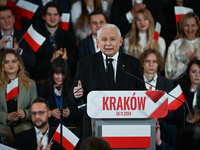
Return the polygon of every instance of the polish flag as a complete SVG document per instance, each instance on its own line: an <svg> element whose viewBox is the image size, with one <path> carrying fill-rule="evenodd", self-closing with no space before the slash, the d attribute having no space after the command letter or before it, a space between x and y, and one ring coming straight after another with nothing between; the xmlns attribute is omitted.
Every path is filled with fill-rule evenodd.
<svg viewBox="0 0 200 150"><path fill-rule="evenodd" d="M16 4L16 2L11 0L7 0L7 4L5 4L13 10L11 11L14 11Z"/></svg>
<svg viewBox="0 0 200 150"><path fill-rule="evenodd" d="M67 128L63 125L62 128L62 146L67 150L73 150L78 142L79 140L79 138L75 135ZM57 129L52 138L52 139L56 141L60 144L60 124Z"/></svg>
<svg viewBox="0 0 200 150"><path fill-rule="evenodd" d="M36 31L34 29L31 24L27 31L23 36L24 38L34 51L36 52L46 39L46 38L41 35Z"/></svg>
<svg viewBox="0 0 200 150"><path fill-rule="evenodd" d="M185 101L185 97L180 86L181 85L177 85L169 94L170 94L168 98L168 105L169 111L172 113L173 112L181 106ZM177 98L174 98L175 96ZM171 94L172 96L170 96ZM172 97L173 95L174 97Z"/></svg>
<svg viewBox="0 0 200 150"><path fill-rule="evenodd" d="M179 23L182 17L186 14L190 12L193 12L193 9L181 6L176 6L174 7L175 13L176 22Z"/></svg>
<svg viewBox="0 0 200 150"><path fill-rule="evenodd" d="M135 148L133 149L146 148L150 148L151 146L151 126L149 125L103 125L102 128L102 136L110 145L112 149L116 148L121 149L130 149Z"/></svg>
<svg viewBox="0 0 200 150"><path fill-rule="evenodd" d="M16 5L17 7L18 8L14 11L20 11L22 16L26 18L31 19L38 8L39 6L35 4L31 3L27 1L21 0L19 0Z"/></svg>
<svg viewBox="0 0 200 150"><path fill-rule="evenodd" d="M60 28L64 30L68 30L69 26L70 14L68 13L63 13L60 20L59 25Z"/></svg>
<svg viewBox="0 0 200 150"><path fill-rule="evenodd" d="M157 41L158 41L161 29L161 27L160 23L156 22L156 25L154 33L154 40Z"/></svg>
<svg viewBox="0 0 200 150"><path fill-rule="evenodd" d="M11 81L12 82L7 85L6 102L10 100L12 98L18 95L18 76L17 78Z"/></svg>

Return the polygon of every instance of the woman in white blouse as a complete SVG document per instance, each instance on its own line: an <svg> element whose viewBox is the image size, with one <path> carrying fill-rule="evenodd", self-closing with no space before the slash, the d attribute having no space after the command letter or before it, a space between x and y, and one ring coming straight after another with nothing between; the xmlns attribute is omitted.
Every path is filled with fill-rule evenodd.
<svg viewBox="0 0 200 150"><path fill-rule="evenodd" d="M180 79L184 74L190 61L200 58L200 41L199 37L200 33L199 26L200 24L198 16L194 13L189 13L185 15L184 15L180 21L179 25L180 31L180 38L172 42L168 49L168 52L165 65L165 76L170 79L175 80Z"/></svg>
<svg viewBox="0 0 200 150"><path fill-rule="evenodd" d="M91 32L88 26L88 19L89 15L91 12L96 10L103 11L108 18L110 15L110 11L113 0L106 0L108 1L102 0L80 0L76 2L72 5L71 12L71 19L72 23L76 36L78 40L82 40L88 36Z"/></svg>
<svg viewBox="0 0 200 150"><path fill-rule="evenodd" d="M154 35L155 26L154 25L154 20L149 10L147 9L140 9L135 15L135 17L132 24L132 29L130 34L129 37L125 38L124 41L124 46L123 48L124 52L129 54L137 58L139 58L141 54L142 54L144 50L151 48L158 50L164 58L166 46L164 39L161 37L159 37L158 42L153 39Z"/></svg>

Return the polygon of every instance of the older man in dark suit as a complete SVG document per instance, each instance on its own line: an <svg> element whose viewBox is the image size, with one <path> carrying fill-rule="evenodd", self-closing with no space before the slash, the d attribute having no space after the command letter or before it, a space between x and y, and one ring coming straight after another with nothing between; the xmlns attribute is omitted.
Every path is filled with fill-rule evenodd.
<svg viewBox="0 0 200 150"><path fill-rule="evenodd" d="M78 62L77 69L74 81L69 96L71 96L71 99L84 100L82 101L86 102L86 98L88 93L93 90L142 90L146 89L142 78L142 70L141 65L139 60L133 57L120 52L119 53L119 49L123 42L123 39L119 30L118 27L112 24L107 24L102 26L100 30L98 31L97 36L97 43L101 51L82 59ZM91 127L90 118L85 114L83 121L83 139L91 135ZM137 79L124 72L126 71L142 80ZM84 119L86 122L85 124Z"/></svg>

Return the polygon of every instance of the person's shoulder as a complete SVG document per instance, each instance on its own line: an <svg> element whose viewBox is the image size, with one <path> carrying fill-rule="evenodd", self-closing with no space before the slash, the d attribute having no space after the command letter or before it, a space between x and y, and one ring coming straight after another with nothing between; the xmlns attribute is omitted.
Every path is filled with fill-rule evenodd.
<svg viewBox="0 0 200 150"><path fill-rule="evenodd" d="M34 133L34 128L32 128L21 132L16 135L16 138L23 138L29 136L31 136L31 133Z"/></svg>
<svg viewBox="0 0 200 150"><path fill-rule="evenodd" d="M163 42L161 43L165 42L164 37L163 39L160 35L158 41L159 43Z"/></svg>
<svg viewBox="0 0 200 150"><path fill-rule="evenodd" d="M24 34L26 32L23 30L15 29L14 27L14 34L16 35L20 34Z"/></svg>
<svg viewBox="0 0 200 150"><path fill-rule="evenodd" d="M92 54L83 58L78 61L81 63L86 63L95 61L97 58L101 57L102 53L101 52L97 52L97 53ZM89 65L89 64L88 63L88 65Z"/></svg>
<svg viewBox="0 0 200 150"><path fill-rule="evenodd" d="M173 85L173 81L163 76L159 75L158 74L158 78L159 78L164 81L164 82L169 84L172 83Z"/></svg>
<svg viewBox="0 0 200 150"><path fill-rule="evenodd" d="M81 6L81 1L78 1L72 4L72 9L74 7Z"/></svg>
<svg viewBox="0 0 200 150"><path fill-rule="evenodd" d="M141 61L137 58L125 53L122 53L120 54L122 58L123 57L127 59L127 61L139 62Z"/></svg>

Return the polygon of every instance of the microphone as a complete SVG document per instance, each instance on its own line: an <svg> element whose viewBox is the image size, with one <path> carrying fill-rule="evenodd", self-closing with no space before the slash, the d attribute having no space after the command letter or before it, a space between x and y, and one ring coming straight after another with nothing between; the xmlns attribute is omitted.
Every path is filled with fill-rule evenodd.
<svg viewBox="0 0 200 150"><path fill-rule="evenodd" d="M143 80L128 72L124 70L125 65L123 65L122 61L120 61L121 65L121 68L123 72L131 76L131 77L135 78L140 81L149 85L153 87L157 90L160 90L158 89L153 85L147 82L146 82ZM178 98L168 93L167 92L168 95L176 99L182 103L183 104L182 100L181 100Z"/></svg>

